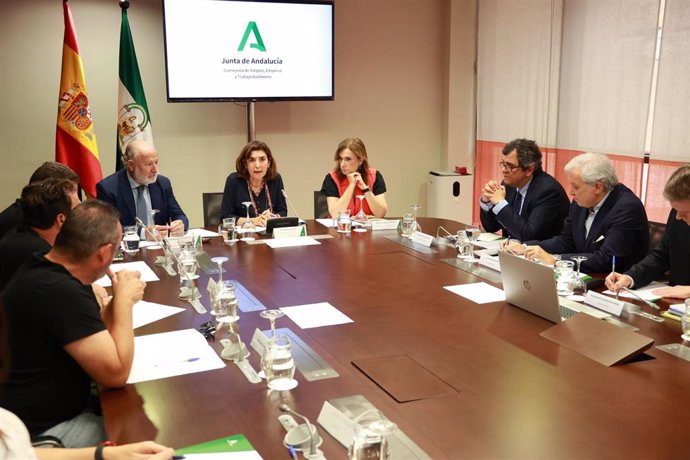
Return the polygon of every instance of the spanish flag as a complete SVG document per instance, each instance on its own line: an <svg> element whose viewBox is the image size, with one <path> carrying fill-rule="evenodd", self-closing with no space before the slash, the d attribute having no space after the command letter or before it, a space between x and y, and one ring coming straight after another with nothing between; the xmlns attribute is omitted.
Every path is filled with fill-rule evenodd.
<svg viewBox="0 0 690 460"><path fill-rule="evenodd" d="M83 67L71 12L69 7L68 0L63 0L65 26L61 76L58 109L56 137L56 161L73 169L81 178L81 187L89 197L96 197L96 185L102 178L102 172L95 135L93 131L93 120L86 87Z"/></svg>

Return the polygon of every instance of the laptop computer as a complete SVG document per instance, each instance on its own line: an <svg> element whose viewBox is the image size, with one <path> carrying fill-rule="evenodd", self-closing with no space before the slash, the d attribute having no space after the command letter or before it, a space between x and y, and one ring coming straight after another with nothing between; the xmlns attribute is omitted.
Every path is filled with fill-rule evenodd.
<svg viewBox="0 0 690 460"><path fill-rule="evenodd" d="M499 256L501 275L506 301L522 309L555 323L561 322L579 312L583 312L600 319L609 318L610 314L604 312L559 296L556 289L556 284L552 267L546 266L500 250Z"/></svg>

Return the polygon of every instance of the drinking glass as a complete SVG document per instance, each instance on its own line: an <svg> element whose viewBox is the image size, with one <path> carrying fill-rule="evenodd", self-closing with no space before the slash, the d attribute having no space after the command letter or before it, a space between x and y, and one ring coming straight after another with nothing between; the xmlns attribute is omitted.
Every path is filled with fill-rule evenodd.
<svg viewBox="0 0 690 460"><path fill-rule="evenodd" d="M162 230L158 230L155 226L155 215L161 211L157 209L152 209L147 211L148 217L148 233L145 231L146 240L150 240L153 244L148 245L146 249L161 249L162 247L160 241L164 238L168 236L167 230L164 235Z"/></svg>
<svg viewBox="0 0 690 460"><path fill-rule="evenodd" d="M140 238L138 232L137 226L136 225L132 226L125 226L123 229L123 249L126 253L130 254L134 254L138 253L139 249Z"/></svg>
<svg viewBox="0 0 690 460"><path fill-rule="evenodd" d="M250 201L241 202L246 208L247 213L246 218L241 227L241 233L242 235L240 239L242 241L255 241L256 225L251 221L249 214L249 207L252 206L252 202Z"/></svg>
<svg viewBox="0 0 690 460"><path fill-rule="evenodd" d="M469 241L471 245L470 250L471 260L474 260L474 244L477 240L481 232L480 227L478 223L473 222L473 223L465 227L465 232Z"/></svg>
<svg viewBox="0 0 690 460"><path fill-rule="evenodd" d="M275 326L275 320L280 317L284 316L284 312L278 309L271 309L267 310L260 311L260 316L265 319L269 319L271 327L272 337L276 337Z"/></svg>
<svg viewBox="0 0 690 460"><path fill-rule="evenodd" d="M401 236L404 238L411 238L416 229L416 222L414 213L405 213L402 220L401 227Z"/></svg>
<svg viewBox="0 0 690 460"><path fill-rule="evenodd" d="M557 292L559 296L566 296L573 295L573 291L570 289L576 275L574 271L574 262L569 260L558 260L555 264L554 273L556 278Z"/></svg>
<svg viewBox="0 0 690 460"><path fill-rule="evenodd" d="M471 260L473 257L472 249L472 245L465 230L459 230L457 233L456 244L457 254L457 258L464 260Z"/></svg>
<svg viewBox="0 0 690 460"><path fill-rule="evenodd" d="M180 252L178 258L178 271L180 274L181 283L184 280L193 280L199 277L197 273L199 267L194 250L184 247Z"/></svg>
<svg viewBox="0 0 690 460"><path fill-rule="evenodd" d="M359 201L358 208L359 206L359 211L354 217L354 221L364 224L366 224L367 221L367 217L363 209L363 201L366 197L363 195L357 195L356 197Z"/></svg>
<svg viewBox="0 0 690 460"><path fill-rule="evenodd" d="M392 422L385 418L381 412L375 409L373 409L363 413L355 419L354 434L353 440L348 450L348 455L350 460L388 460L391 458L390 447L388 436L396 430L397 426Z"/></svg>
<svg viewBox="0 0 690 460"><path fill-rule="evenodd" d="M292 389L296 387L298 383L294 378L295 364L291 351L291 344L287 335L283 334L279 334L272 337L266 347L262 356L261 363L261 367L264 372L269 390L284 391Z"/></svg>
<svg viewBox="0 0 690 460"><path fill-rule="evenodd" d="M224 218L221 223L219 232L221 235L225 244L230 245L234 244L237 240L236 236L236 220L233 216L228 218Z"/></svg>
<svg viewBox="0 0 690 460"><path fill-rule="evenodd" d="M229 260L228 257L222 256L219 256L211 258L211 261L217 264L218 268L218 283L222 282L223 278L222 273L223 273L223 269L222 267L223 263Z"/></svg>
<svg viewBox="0 0 690 460"><path fill-rule="evenodd" d="M212 306L212 314L219 318L223 317L226 321L233 322L239 320L238 311L238 300L236 294L236 288L233 280L223 280L218 282L215 301Z"/></svg>
<svg viewBox="0 0 690 460"><path fill-rule="evenodd" d="M580 270L580 266L582 261L587 260L587 256L574 256L570 257L577 265L577 269L576 276L569 285L569 289L572 291L573 295L584 296L587 291L587 286L585 282L581 277Z"/></svg>
<svg viewBox="0 0 690 460"><path fill-rule="evenodd" d="M690 298L685 300L685 308L681 323L682 323L682 331L683 333L681 337L684 341L690 341Z"/></svg>
<svg viewBox="0 0 690 460"><path fill-rule="evenodd" d="M345 210L339 212L337 223L337 233L350 233L351 229L352 223L349 210Z"/></svg>

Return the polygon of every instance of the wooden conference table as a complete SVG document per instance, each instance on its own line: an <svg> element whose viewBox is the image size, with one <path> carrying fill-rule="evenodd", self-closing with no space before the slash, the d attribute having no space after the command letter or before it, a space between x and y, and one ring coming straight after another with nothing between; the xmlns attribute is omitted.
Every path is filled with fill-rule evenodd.
<svg viewBox="0 0 690 460"><path fill-rule="evenodd" d="M426 255L384 237L390 232L372 232L341 235L314 222L308 222L308 234L331 233L335 238L321 240L318 246L272 249L264 244L224 246L218 237L205 242L204 249L211 255L228 255L225 278L236 279L269 308L328 301L355 321L348 324L302 330L287 317L279 318L276 327L288 327L338 371L339 377L309 382L297 371L298 387L288 392L269 392L264 383L251 385L232 362L223 369L136 384L104 392L101 397L109 439L121 443L151 439L177 448L243 432L264 459L289 458L282 441L285 431L277 421L280 403L286 403L315 422L324 400L362 394L433 458L589 459L600 458L690 458L690 446L685 429L690 398L690 363L653 348L646 352L651 359L608 368L538 335L553 324L504 302L477 305L441 287L484 280L440 261L456 254L450 247ZM350 363L354 360L404 354L409 356L458 391L450 395L399 403ZM162 281L147 284L145 300L187 307L185 311L136 330L137 335L197 327L211 317L199 314L177 298L178 280L152 264L156 253L142 250L138 257L147 260ZM656 340L655 345L680 342L679 322L655 323L639 316L628 321ZM247 344L255 328L267 329L269 323L256 312L240 313L240 333ZM329 459L346 458L346 449L321 428L322 449ZM422 217L422 229L432 234L440 224L453 233L464 226L456 222ZM259 356L251 349L250 363L259 370ZM200 286L204 292L207 276L202 273Z"/></svg>

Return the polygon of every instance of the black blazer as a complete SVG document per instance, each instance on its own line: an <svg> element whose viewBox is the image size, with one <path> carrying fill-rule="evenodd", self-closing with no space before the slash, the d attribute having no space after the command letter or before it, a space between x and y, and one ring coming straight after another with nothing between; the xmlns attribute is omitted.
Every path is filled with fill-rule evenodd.
<svg viewBox="0 0 690 460"><path fill-rule="evenodd" d="M623 271L642 259L648 253L649 239L648 222L644 206L638 197L623 184L618 184L612 189L610 194L597 213L592 223L589 234L585 238L585 221L590 211L580 206L574 201L571 205L569 214L559 235L539 243L542 248L551 254L561 254L563 259L576 255L582 255L589 258L580 265L583 271L593 273L609 273L612 268L612 257L616 255L616 271Z"/></svg>
<svg viewBox="0 0 690 460"><path fill-rule="evenodd" d="M136 225L136 207L132 190L127 175L127 168L122 168L115 173L105 178L96 185L98 199L110 203L117 208L120 213L120 219L121 225L126 226ZM161 211L155 214L154 221L156 225L167 225L170 221L183 220L185 231L189 226L189 221L174 196L170 180L166 176L158 175L157 181L148 186L152 208Z"/></svg>
<svg viewBox="0 0 690 460"><path fill-rule="evenodd" d="M669 285L690 285L690 226L683 221L676 218L676 212L674 208L669 215L666 230L662 239L656 247L639 263L634 265L625 273L633 278L636 287L642 287L655 280L662 279L667 271L669 271Z"/></svg>
<svg viewBox="0 0 690 460"><path fill-rule="evenodd" d="M512 205L516 199L517 189L511 186L506 186L506 200L509 204L502 209L497 215L491 210L487 211L481 210L480 217L483 228L489 232L503 231L503 236L520 239L520 241L535 240L543 240L558 234L568 213L570 203L565 191L558 181L540 169L539 171L535 172L526 194L522 209L522 214L518 215L519 209L514 209Z"/></svg>

